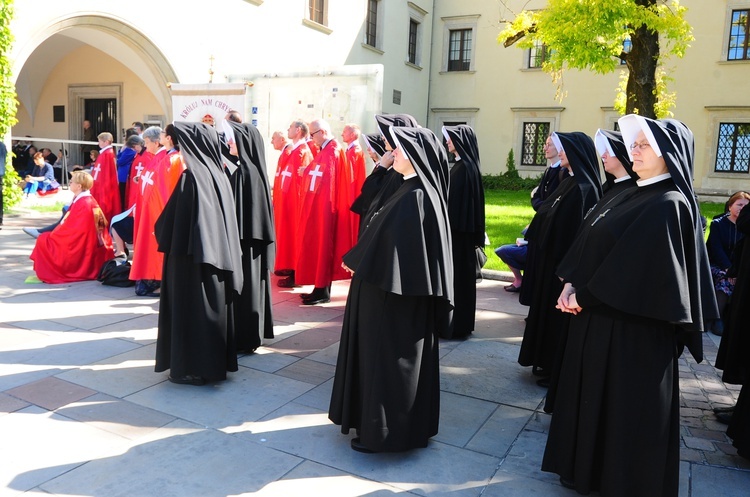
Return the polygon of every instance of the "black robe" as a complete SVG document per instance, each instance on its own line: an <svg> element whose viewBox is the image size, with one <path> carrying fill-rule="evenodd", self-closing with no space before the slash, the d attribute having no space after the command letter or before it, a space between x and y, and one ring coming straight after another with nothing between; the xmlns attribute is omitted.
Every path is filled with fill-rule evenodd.
<svg viewBox="0 0 750 497"><path fill-rule="evenodd" d="M465 338L474 331L476 307L476 247L484 248L485 230L485 204L480 165L478 145L473 129L465 125L443 127L444 133L450 137L460 159L453 166L450 171L448 210L450 220L452 241L452 254L454 269L454 308L450 322L451 329L450 334L452 338Z"/></svg>
<svg viewBox="0 0 750 497"><path fill-rule="evenodd" d="M358 232L360 235L366 226L366 216L373 201L377 195L381 188L389 170L380 166L376 166L373 170L367 177L363 183L360 194L354 201L351 206L350 210L360 216Z"/></svg>
<svg viewBox="0 0 750 497"><path fill-rule="evenodd" d="M328 417L346 434L355 428L363 445L374 451L402 451L426 446L429 438L437 434L439 421L439 388L438 333L446 328L451 307L452 277L447 211L444 200L447 190L438 193L433 182L421 174L406 181L375 216L356 244L344 257L344 263L354 271L346 307ZM447 161L443 153L440 164L431 167L444 167L447 177ZM418 134L435 137L428 130L413 130Z"/></svg>
<svg viewBox="0 0 750 497"><path fill-rule="evenodd" d="M634 143L640 125L646 126L659 145L671 177L637 188L628 198L610 203L605 215L588 219L579 239L557 269L559 277L573 285L581 311L571 318L558 384L556 401L542 467L572 482L580 494L598 490L602 497L634 496L677 497L679 480L679 400L677 359L687 344L695 360L702 361L701 334L705 322L718 314L712 295L710 272L696 214L697 210L688 180L692 169L692 134L681 122L647 120L635 115L619 119L626 143Z"/></svg>
<svg viewBox="0 0 750 497"><path fill-rule="evenodd" d="M269 183L266 176L265 153L262 137L256 128L250 124L229 123L233 130L239 156L238 166L230 178L235 196L236 212L242 253L243 289L234 308L235 342L238 351L252 351L261 345L261 338L274 339L270 272L274 264L275 246L275 233Z"/></svg>
<svg viewBox="0 0 750 497"><path fill-rule="evenodd" d="M234 337L233 304L243 285L241 251L233 195L229 181L223 170L218 133L202 123L187 123L175 122L175 127L181 152L186 168L155 226L155 231L160 253L164 252L164 265L161 289L155 371L160 372L169 369L172 377L194 375L209 380L224 380L228 371L237 371L238 367Z"/></svg>

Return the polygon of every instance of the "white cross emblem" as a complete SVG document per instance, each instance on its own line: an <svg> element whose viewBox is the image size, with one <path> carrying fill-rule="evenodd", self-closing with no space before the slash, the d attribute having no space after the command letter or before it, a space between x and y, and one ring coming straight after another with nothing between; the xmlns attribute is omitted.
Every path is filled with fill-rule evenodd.
<svg viewBox="0 0 750 497"><path fill-rule="evenodd" d="M98 162L93 169L93 170L95 173L93 177L94 180L96 180L101 169L101 166Z"/></svg>
<svg viewBox="0 0 750 497"><path fill-rule="evenodd" d="M147 171L142 177L142 192L141 190L142 195L144 194L146 186L146 184L153 185L154 183L153 179L154 171Z"/></svg>
<svg viewBox="0 0 750 497"><path fill-rule="evenodd" d="M315 170L308 172L310 173L308 174L312 176L312 178L309 191L314 191L317 177L322 177L324 172L320 171L320 164L316 164L316 166Z"/></svg>
<svg viewBox="0 0 750 497"><path fill-rule="evenodd" d="M139 164L135 167L136 173L136 178L141 176L141 173L144 168L144 166L142 166L142 163L137 163Z"/></svg>
<svg viewBox="0 0 750 497"><path fill-rule="evenodd" d="M283 189L285 181L287 178L292 176L292 174L287 167L284 171L280 173L282 177L281 182L281 188Z"/></svg>

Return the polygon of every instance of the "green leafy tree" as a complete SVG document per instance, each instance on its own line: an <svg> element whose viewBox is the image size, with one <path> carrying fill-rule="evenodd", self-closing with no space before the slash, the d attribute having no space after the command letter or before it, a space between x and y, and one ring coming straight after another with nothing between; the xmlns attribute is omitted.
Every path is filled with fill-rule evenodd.
<svg viewBox="0 0 750 497"><path fill-rule="evenodd" d="M12 64L9 58L13 37L10 28L10 23L13 16L13 0L0 0L0 140L4 139L10 129L16 122L16 104L17 106L15 87L12 81ZM6 172L3 178L3 211L21 201L22 194L18 184L20 179L11 164L12 153L10 149L6 161Z"/></svg>
<svg viewBox="0 0 750 497"><path fill-rule="evenodd" d="M558 99L563 97L562 77L563 69L572 68L603 74L612 72L625 61L627 69L615 100L615 107L622 113L636 113L652 118L669 116L676 97L665 90L668 79L665 63L670 54L681 58L693 39L691 26L683 19L686 9L676 0L549 0L546 9L538 11L521 11L512 21L506 20L507 25L497 39L507 47L517 42L518 47L528 49L542 43L547 49L547 57L542 66L543 70L551 74L558 90ZM629 50L623 50L627 43Z"/></svg>

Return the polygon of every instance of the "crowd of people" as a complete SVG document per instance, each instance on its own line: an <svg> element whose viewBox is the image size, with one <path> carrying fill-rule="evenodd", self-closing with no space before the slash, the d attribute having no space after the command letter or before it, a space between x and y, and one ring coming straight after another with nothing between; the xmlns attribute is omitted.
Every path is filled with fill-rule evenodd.
<svg viewBox="0 0 750 497"><path fill-rule="evenodd" d="M332 281L350 279L328 417L346 433L357 430L350 447L361 452L402 451L426 446L438 430L440 401L438 340L470 337L475 327L477 250L485 245L485 214L479 148L474 129L465 125L443 127L440 137L405 114L375 115L376 133L362 136L358 124L345 124L339 144L326 120L292 121L286 131L274 131L270 143L280 154L273 179L266 176L264 141L257 129L233 111L222 122L178 123L138 130L115 157L109 132L98 135L100 153L90 172L73 173L74 201L57 224L41 230L32 256L39 279L50 282L85 280L108 258L129 263L128 244L133 246L131 273L137 295L160 296L156 372L169 370L170 382L195 385L222 380L238 368L237 353L253 351L273 334L270 272L277 274L279 288L311 286L310 293L301 293L301 306L329 303ZM549 164L530 200L536 213L517 241L496 250L515 275L505 290L518 293L529 310L518 359L548 390L544 410L553 415L541 469L558 474L563 485L584 494L595 490L606 496L677 496L679 476L679 393L677 360L685 348L699 363L702 359L702 331L723 333L718 363L727 381L743 385L738 405L716 410L730 423L728 432L745 458L749 449L747 367L742 360L747 341L741 330L745 309L731 303L750 288L750 258L742 236L750 231L750 193L738 192L727 201L727 212L712 222L707 250L700 211L692 186L694 136L685 123L627 115L619 120L619 131L549 133L544 149ZM54 267L62 246L74 243L91 256L73 267ZM365 152L376 165L366 174Z"/></svg>

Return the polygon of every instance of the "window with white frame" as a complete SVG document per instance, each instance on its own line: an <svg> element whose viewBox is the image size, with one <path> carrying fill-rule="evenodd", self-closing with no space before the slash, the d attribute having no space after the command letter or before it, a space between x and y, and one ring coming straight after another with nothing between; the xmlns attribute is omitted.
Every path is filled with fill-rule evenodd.
<svg viewBox="0 0 750 497"><path fill-rule="evenodd" d="M716 155L715 172L724 173L748 173L750 169L750 123L742 123L720 122L719 126L718 141Z"/></svg>
<svg viewBox="0 0 750 497"><path fill-rule="evenodd" d="M730 20L727 53L727 60L750 60L750 48L748 44L750 33L750 9L744 9L732 10Z"/></svg>
<svg viewBox="0 0 750 497"><path fill-rule="evenodd" d="M309 12L309 20L310 20L321 25L327 26L327 0L308 0Z"/></svg>
<svg viewBox="0 0 750 497"><path fill-rule="evenodd" d="M479 15L469 15L471 16L443 17L442 19L444 23L444 35L442 72L463 72L475 70L476 48L475 42Z"/></svg>
<svg viewBox="0 0 750 497"><path fill-rule="evenodd" d="M406 59L407 64L419 67L421 66L422 36L423 32L422 26L428 12L412 2L407 2L409 19Z"/></svg>
<svg viewBox="0 0 750 497"><path fill-rule="evenodd" d="M365 43L370 46L380 48L380 39L379 35L381 21L380 23L381 16L379 11L381 2L378 0L367 0L367 11L365 25Z"/></svg>

